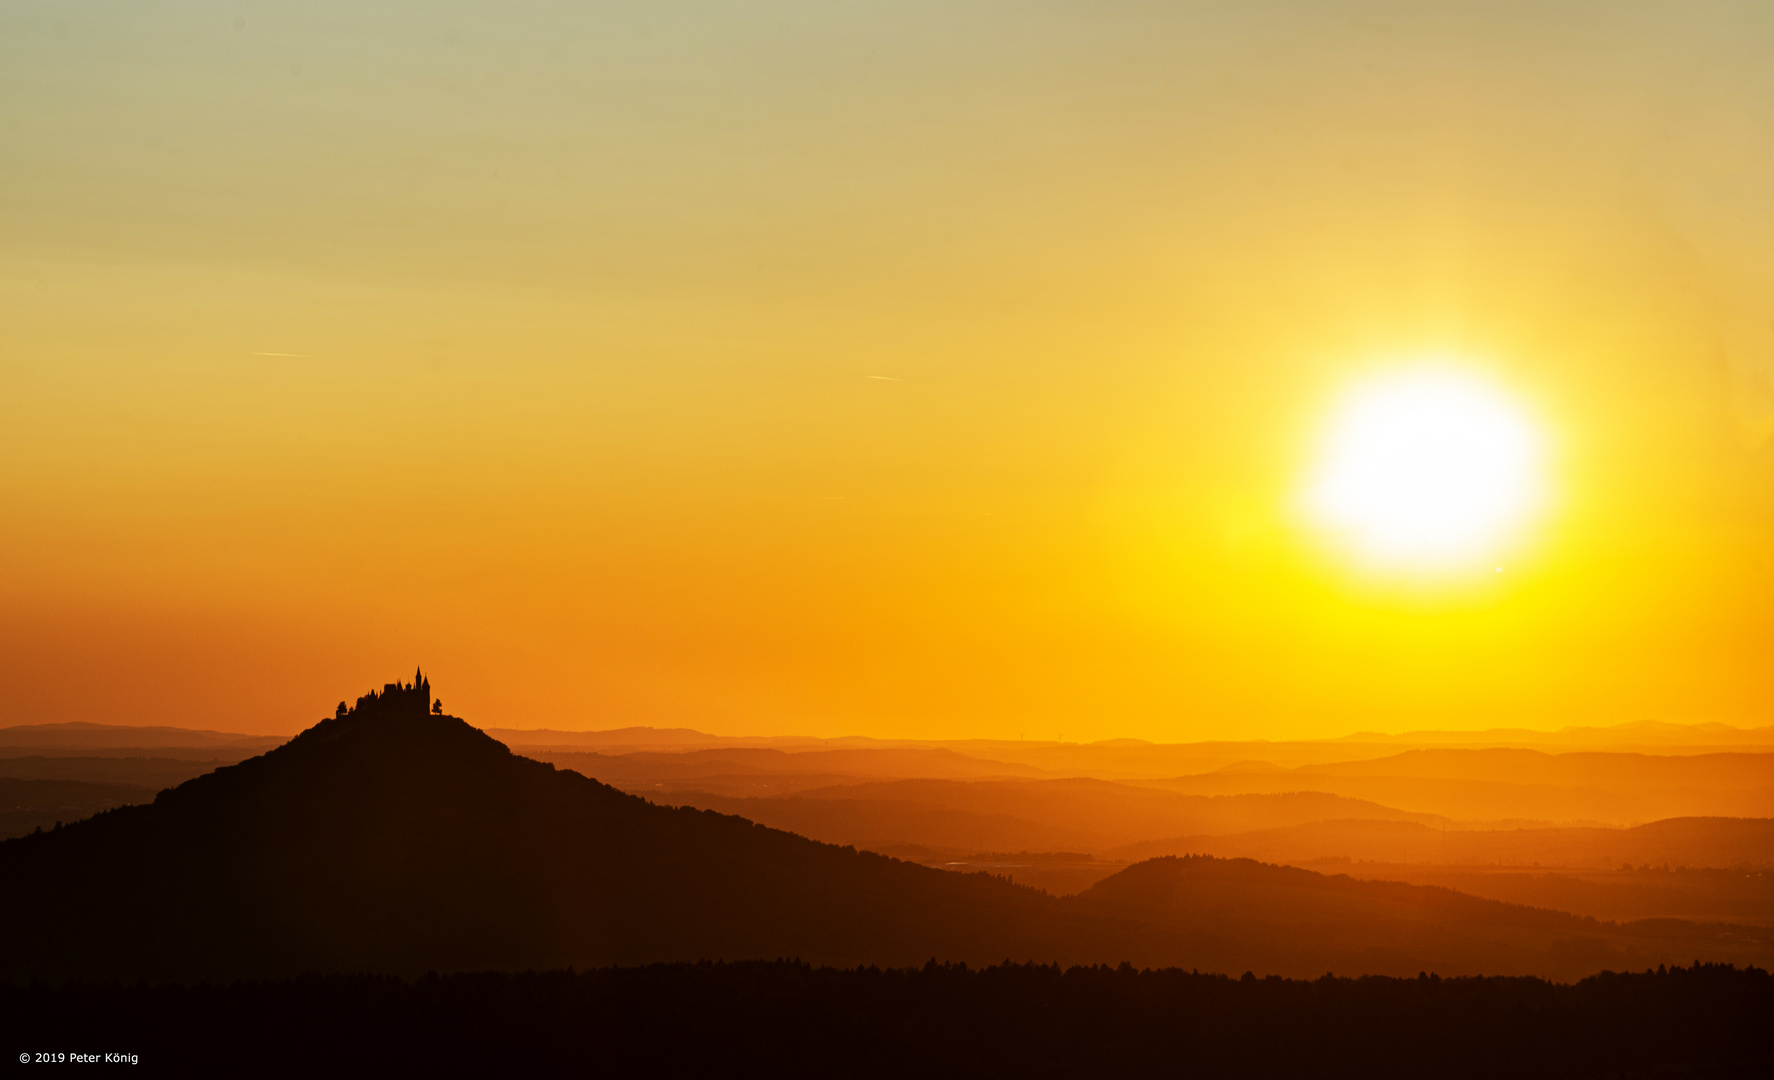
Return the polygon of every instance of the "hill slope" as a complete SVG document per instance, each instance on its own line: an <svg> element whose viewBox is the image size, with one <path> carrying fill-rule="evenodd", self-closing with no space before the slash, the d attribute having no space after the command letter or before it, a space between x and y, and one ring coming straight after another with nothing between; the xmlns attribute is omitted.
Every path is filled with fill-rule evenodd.
<svg viewBox="0 0 1774 1080"><path fill-rule="evenodd" d="M669 959L796 956L829 963L920 962L934 955L973 959L1039 956L1069 959L1114 950L1114 924L1075 916L1041 894L986 877L955 875L810 841L715 813L658 807L571 772L520 757L460 720L371 701L348 716L323 722L281 748L162 792L152 805L119 808L73 826L0 844L0 951L8 978L57 975L190 978L327 970L403 972L630 963Z"/></svg>

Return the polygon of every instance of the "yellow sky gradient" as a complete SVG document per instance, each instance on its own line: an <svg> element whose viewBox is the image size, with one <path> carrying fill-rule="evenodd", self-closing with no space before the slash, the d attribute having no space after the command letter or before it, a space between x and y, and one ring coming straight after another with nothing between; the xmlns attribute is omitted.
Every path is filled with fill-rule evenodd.
<svg viewBox="0 0 1774 1080"><path fill-rule="evenodd" d="M0 21L0 724L87 720L288 732L423 662L449 710L488 726L689 726L717 733L1187 739L1658 720L1770 723L1774 668L1774 8L1756 3L508 3L8 3ZM1540 418L1552 453L1553 509L1501 575L1425 591L1358 575L1292 513L1325 412L1354 380L1426 353L1457 355Z"/></svg>

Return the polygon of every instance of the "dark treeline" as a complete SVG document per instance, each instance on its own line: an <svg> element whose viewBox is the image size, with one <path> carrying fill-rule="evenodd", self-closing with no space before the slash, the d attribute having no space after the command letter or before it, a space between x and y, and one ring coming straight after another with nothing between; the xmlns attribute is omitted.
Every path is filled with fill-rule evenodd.
<svg viewBox="0 0 1774 1080"><path fill-rule="evenodd" d="M151 1069L184 1073L207 1068L269 1073L397 1068L400 1072L493 1073L543 1066L599 1075L615 1069L673 1076L707 1068L776 1075L1105 1075L1131 1069L1163 1070L1163 1075L1774 1076L1774 980L1763 970L1714 965L1592 977L1567 986L1530 978L1332 978L1304 981L1100 967L926 965L923 969L833 969L788 962L739 962L516 974L464 974L416 979L336 975L228 985L69 985L0 988L7 1025L21 1045L8 1051L127 1052Z"/></svg>

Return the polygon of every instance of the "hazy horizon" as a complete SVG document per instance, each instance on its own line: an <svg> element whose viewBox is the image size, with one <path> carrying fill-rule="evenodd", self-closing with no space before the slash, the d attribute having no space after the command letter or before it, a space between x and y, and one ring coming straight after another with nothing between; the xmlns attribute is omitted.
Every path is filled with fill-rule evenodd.
<svg viewBox="0 0 1774 1080"><path fill-rule="evenodd" d="M477 724L472 716L461 718L488 732L602 734L630 731L683 731L719 739L746 740L804 740L822 742L853 740L916 743L1011 742L1070 744L1085 746L1123 742L1139 742L1167 745L1154 740L1112 735L1086 740L1045 739L1036 733L1010 738L971 735L961 731L941 738L877 736L853 732L840 733L717 731L686 725L617 724L601 727L565 727L549 724L518 725ZM1672 733L1687 731L1754 735L1765 731L1774 739L1774 725L1748 727L1711 721L1688 724L1643 720L1600 725L1570 724L1558 728L1506 727L1385 730L1369 729L1291 739L1268 738L1177 740L1168 745L1186 745L1192 742L1333 742L1357 740L1365 735L1388 740L1407 740L1413 736L1509 735L1552 736L1582 732L1617 735L1624 745L1634 732L1653 731ZM238 728L216 728L166 721L140 722L112 719L24 722L0 724L0 732L12 728L48 728L71 725L129 728L154 728L253 737L292 737L308 726L286 731L250 731Z"/></svg>

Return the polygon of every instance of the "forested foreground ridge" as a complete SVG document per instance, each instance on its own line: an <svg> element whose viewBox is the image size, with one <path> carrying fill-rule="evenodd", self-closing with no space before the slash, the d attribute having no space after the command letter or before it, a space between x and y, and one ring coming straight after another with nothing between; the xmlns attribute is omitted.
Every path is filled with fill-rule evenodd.
<svg viewBox="0 0 1774 1080"><path fill-rule="evenodd" d="M703 1069L795 1076L1089 1076L1135 1069L1212 1076L1665 1077L1768 1076L1774 1068L1774 982L1764 970L1711 965L1591 977L1569 986L1530 978L1237 978L1178 970L1002 964L983 969L935 964L905 969L831 969L790 962L739 962L516 974L429 975L412 982L377 976L313 976L278 982L183 986L71 984L0 989L9 1026L26 1048L132 1052L148 1070L174 1073L246 1063L260 1076L385 1067L417 1072L508 1074L515 1068L554 1068L578 1073L680 1075Z"/></svg>

